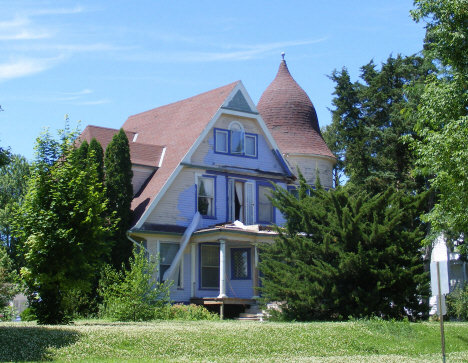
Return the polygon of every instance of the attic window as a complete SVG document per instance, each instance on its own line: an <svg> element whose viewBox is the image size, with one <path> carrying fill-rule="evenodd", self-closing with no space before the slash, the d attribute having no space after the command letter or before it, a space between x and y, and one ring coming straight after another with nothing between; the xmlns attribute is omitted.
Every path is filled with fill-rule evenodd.
<svg viewBox="0 0 468 363"><path fill-rule="evenodd" d="M231 154L243 154L244 152L244 136L245 134L242 125L238 122L235 121L230 124L231 142Z"/></svg>

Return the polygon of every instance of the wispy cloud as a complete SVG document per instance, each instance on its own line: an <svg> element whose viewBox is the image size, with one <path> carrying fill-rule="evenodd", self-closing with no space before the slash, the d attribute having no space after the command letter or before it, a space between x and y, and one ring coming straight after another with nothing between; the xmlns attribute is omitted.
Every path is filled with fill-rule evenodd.
<svg viewBox="0 0 468 363"><path fill-rule="evenodd" d="M101 99L103 100L93 101L86 101L76 103L79 105L97 105L109 103L112 101L108 99Z"/></svg>
<svg viewBox="0 0 468 363"><path fill-rule="evenodd" d="M13 60L2 64L0 64L0 82L8 79L22 77L30 75L44 71L51 68L60 62L64 57L57 57L55 58L25 58Z"/></svg>
<svg viewBox="0 0 468 363"><path fill-rule="evenodd" d="M37 10L33 11L30 15L52 15L69 14L73 14L80 13L85 11L85 8L84 8L80 6L77 6L73 8L54 8Z"/></svg>
<svg viewBox="0 0 468 363"><path fill-rule="evenodd" d="M49 38L51 35L51 33L43 31L43 32L32 31L26 30L21 30L17 32L13 32L9 34L0 34L0 40L23 40L38 39Z"/></svg>
<svg viewBox="0 0 468 363"><path fill-rule="evenodd" d="M134 53L125 57L138 61L150 61L163 63L168 62L206 62L229 61L242 61L264 57L274 51L284 50L284 48L288 47L313 44L325 41L328 38L320 38L320 39L280 42L252 45L222 45L218 46L212 45L214 47L225 49L220 51L210 52L200 52L196 51L180 52L148 53Z"/></svg>

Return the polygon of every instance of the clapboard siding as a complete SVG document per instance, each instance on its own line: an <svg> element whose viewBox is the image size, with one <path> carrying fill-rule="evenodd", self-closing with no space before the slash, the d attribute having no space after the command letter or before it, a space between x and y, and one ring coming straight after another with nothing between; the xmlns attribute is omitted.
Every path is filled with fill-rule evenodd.
<svg viewBox="0 0 468 363"><path fill-rule="evenodd" d="M296 169L298 165L302 173L308 184L316 184L316 170L319 170L320 181L323 186L327 188L333 188L333 178L332 176L333 164L331 161L324 158L311 156L307 155L302 156L300 155L290 155L287 159L290 165L293 172L296 173Z"/></svg>

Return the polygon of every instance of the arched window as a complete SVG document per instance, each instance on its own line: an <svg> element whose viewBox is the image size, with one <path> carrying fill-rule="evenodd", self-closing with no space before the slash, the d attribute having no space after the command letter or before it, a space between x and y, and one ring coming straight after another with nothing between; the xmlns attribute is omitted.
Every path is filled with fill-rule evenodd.
<svg viewBox="0 0 468 363"><path fill-rule="evenodd" d="M244 130L242 126L239 122L235 121L233 121L229 126L230 133L231 139L231 154L243 154L244 152L244 138L245 134Z"/></svg>

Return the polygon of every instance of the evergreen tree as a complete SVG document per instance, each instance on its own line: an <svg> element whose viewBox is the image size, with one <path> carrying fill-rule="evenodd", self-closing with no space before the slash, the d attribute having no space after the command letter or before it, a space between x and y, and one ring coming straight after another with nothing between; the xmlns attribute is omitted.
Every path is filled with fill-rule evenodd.
<svg viewBox="0 0 468 363"><path fill-rule="evenodd" d="M29 164L25 158L19 155L12 155L10 159L10 163L0 168L0 245L5 247L8 254L13 261L15 268L19 270L19 268L22 264L19 253L20 243L20 239L16 237L13 231L13 223L16 217L16 213L18 209L22 204L26 191L28 179L30 175Z"/></svg>
<svg viewBox="0 0 468 363"><path fill-rule="evenodd" d="M108 200L108 207L109 215L113 214L117 219L116 226L113 230L110 236L113 244L111 256L112 265L116 269L120 269L123 263L128 269L129 265L129 259L132 255L133 247L132 243L127 238L126 233L130 226L132 219L131 203L133 196L132 178L133 176L128 139L123 129L120 129L119 133L116 134L108 145L106 149L104 161L105 176L106 196Z"/></svg>
<svg viewBox="0 0 468 363"><path fill-rule="evenodd" d="M414 318L421 312L427 312L427 306L420 302L428 293L428 281L419 249L424 233L418 218L424 205L426 193L418 196L408 196L391 188L373 197L365 193L351 196L345 188L327 192L319 184L314 191L302 181L298 199L277 186L273 193L273 203L284 215L287 221L284 228L276 228L279 236L274 244L261 246L261 260L259 267L263 275L261 291L265 300L286 302L282 306L284 317L291 320L342 320L350 316L359 317L382 316L388 318L400 318L408 315Z"/></svg>
<svg viewBox="0 0 468 363"><path fill-rule="evenodd" d="M92 159L96 165L97 166L98 180L104 183L104 153L101 144L95 139L97 138L93 138L90 143L89 145L88 154L88 158Z"/></svg>
<svg viewBox="0 0 468 363"><path fill-rule="evenodd" d="M361 78L363 82L351 82L348 70L344 67L341 72L335 70L330 77L336 83L333 102L335 107L332 111L333 122L323 130L324 139L337 158L336 171L336 181L343 172L352 184L363 187L372 194L384 191L390 184L399 190L404 189L412 191L424 190L424 178L414 178L411 174L414 164L414 156L408 145L402 142L401 137L408 134L412 135L415 122L414 115L425 80L434 69L433 65L420 56L403 57L399 55L395 58L389 57L379 71L373 61L361 68Z"/></svg>
<svg viewBox="0 0 468 363"><path fill-rule="evenodd" d="M29 301L37 316L39 324L61 324L69 321L69 313L67 303L68 296L78 291L85 293L90 291L94 280L102 265L103 257L109 252L104 239L107 226L104 216L106 208L106 201L102 186L98 179L96 164L88 159L83 160L80 152L74 148L77 131L70 132L67 127L60 131L60 141L55 141L47 131L37 139L36 150L36 159L33 165L27 194L17 219L17 230L24 242L23 250L25 265L21 270L29 295Z"/></svg>

